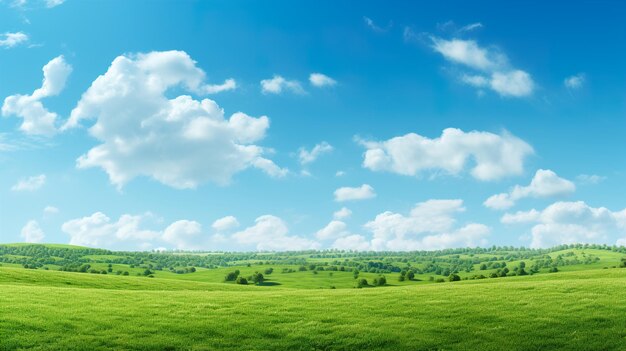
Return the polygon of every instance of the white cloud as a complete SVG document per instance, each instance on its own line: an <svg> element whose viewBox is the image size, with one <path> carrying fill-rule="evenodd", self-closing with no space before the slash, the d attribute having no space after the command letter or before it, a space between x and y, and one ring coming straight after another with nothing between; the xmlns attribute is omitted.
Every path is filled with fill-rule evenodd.
<svg viewBox="0 0 626 351"><path fill-rule="evenodd" d="M202 228L201 224L195 221L185 220L179 220L169 225L164 231L162 237L163 240L173 245L178 249L194 249L199 248L196 244L200 235L202 234Z"/></svg>
<svg viewBox="0 0 626 351"><path fill-rule="evenodd" d="M373 232L373 238L370 245L373 250L390 250L394 251L415 250L430 250L454 247L470 247L486 244L486 238L490 233L490 228L482 224L471 223L459 228L455 228L455 214L465 211L462 200L429 200L418 204L413 208L408 216L388 211L377 215L375 219L365 224L365 228Z"/></svg>
<svg viewBox="0 0 626 351"><path fill-rule="evenodd" d="M31 219L21 230L20 234L24 241L28 243L38 243L42 242L45 236L44 232L40 227L37 221Z"/></svg>
<svg viewBox="0 0 626 351"><path fill-rule="evenodd" d="M27 1L28 0L13 0L10 5L11 7L16 8L20 8L26 5Z"/></svg>
<svg viewBox="0 0 626 351"><path fill-rule="evenodd" d="M52 8L60 5L64 3L66 1L64 0L44 0L46 1L46 5L48 8Z"/></svg>
<svg viewBox="0 0 626 351"><path fill-rule="evenodd" d="M369 241L364 236L356 234L338 238L334 242L331 247L335 249L344 250L367 251L371 250L371 245Z"/></svg>
<svg viewBox="0 0 626 351"><path fill-rule="evenodd" d="M166 94L172 89L178 87L193 93L202 94L213 91L212 86L204 84L205 74L184 51L169 51L119 56L112 63L106 73L97 78L83 95L63 129L75 127L84 119L97 119L88 132L101 142L77 160L78 168L100 167L107 172L111 182L120 187L137 176L148 176L164 184L177 188L196 188L199 184L209 181L226 185L234 174L251 167L259 168L272 176L284 176L286 172L264 157L265 149L254 144L264 138L269 126L269 119L265 116L254 118L238 111L226 120L223 111L216 102L209 99L197 100L185 94L169 99Z"/></svg>
<svg viewBox="0 0 626 351"><path fill-rule="evenodd" d="M405 42L418 42L420 39L422 35L418 34L411 28L407 26L405 26L403 32L403 38Z"/></svg>
<svg viewBox="0 0 626 351"><path fill-rule="evenodd" d="M475 41L458 39L447 40L439 38L433 37L433 49L437 52L441 54L447 59L455 63L462 64L474 69L484 71L490 71L505 65L506 63L506 56L496 51L486 49L479 46Z"/></svg>
<svg viewBox="0 0 626 351"><path fill-rule="evenodd" d="M490 83L488 78L481 75L472 75L464 74L461 78L462 82L466 83L466 84L481 88L489 86Z"/></svg>
<svg viewBox="0 0 626 351"><path fill-rule="evenodd" d="M345 171L340 171L342 170L338 171L335 174L336 177L341 177L347 174L346 173Z"/></svg>
<svg viewBox="0 0 626 351"><path fill-rule="evenodd" d="M46 174L40 174L42 175L32 176L28 178L19 180L11 189L13 191L34 191L39 189L45 184L46 180Z"/></svg>
<svg viewBox="0 0 626 351"><path fill-rule="evenodd" d="M443 55L448 61L465 66L475 71L480 72L480 74L473 73L471 74L464 73L461 77L461 81L466 84L479 88L488 87L502 96L509 97L522 97L531 95L536 87L530 74L522 70L511 67L505 54L494 48L485 48L478 45L476 41L472 40L454 39L448 40L435 37L431 37L433 44L432 46L433 50ZM478 23L470 26L462 27L470 30L482 26Z"/></svg>
<svg viewBox="0 0 626 351"><path fill-rule="evenodd" d="M250 245L254 245L257 250L293 251L313 249L317 249L321 246L317 242L297 236L289 236L286 223L278 217L270 215L265 215L257 218L254 225L232 235L232 238L236 240L239 244Z"/></svg>
<svg viewBox="0 0 626 351"><path fill-rule="evenodd" d="M347 230L347 226L344 222L337 220L333 220L327 224L324 228L320 229L315 235L317 239L321 240L325 240L334 239L346 236L350 234Z"/></svg>
<svg viewBox="0 0 626 351"><path fill-rule="evenodd" d="M2 115L7 116L14 115L24 119L19 129L28 134L50 136L56 133L57 130L55 125L58 116L56 113L48 111L40 101L44 98L58 95L64 89L67 78L72 71L72 67L66 63L63 56L58 56L46 64L43 68L44 78L41 88L34 91L32 95L13 95L5 98L2 108Z"/></svg>
<svg viewBox="0 0 626 351"><path fill-rule="evenodd" d="M604 207L594 208L581 201L576 202L557 202L540 211L533 209L529 211L512 214L505 214L500 221L507 224L518 223L534 223L531 232L532 238L530 246L534 248L555 246L561 244L586 243L599 243L611 240L625 240L618 237L626 235L626 209L618 212L613 212Z"/></svg>
<svg viewBox="0 0 626 351"><path fill-rule="evenodd" d="M216 244L220 244L225 241L216 240L217 236L224 236L219 233L213 236L205 235L202 225L196 221L183 219L175 221L164 227L160 220L150 213L139 215L124 214L115 222L102 212L97 212L92 215L67 221L62 226L62 231L70 235L70 244L94 247L101 247L115 249L148 250L158 247L164 247L185 250L206 249L207 245L211 247ZM225 230L233 228L232 218L225 217L214 223L213 227ZM149 228L158 226L158 229Z"/></svg>
<svg viewBox="0 0 626 351"><path fill-rule="evenodd" d="M235 80L231 78L232 79L229 79L225 80L225 82L221 84L209 85L204 86L203 92L209 94L213 94L222 92L236 89L237 85Z"/></svg>
<svg viewBox="0 0 626 351"><path fill-rule="evenodd" d="M319 156L326 153L330 153L334 148L327 142L324 141L319 144L316 144L310 152L304 148L300 148L298 156L299 160L302 165L314 162Z"/></svg>
<svg viewBox="0 0 626 351"><path fill-rule="evenodd" d="M270 160L265 158L259 157L252 162L252 165L256 168L261 170L272 177L276 178L280 178L284 177L290 173L288 169L277 166L274 162Z"/></svg>
<svg viewBox="0 0 626 351"><path fill-rule="evenodd" d="M64 0L40 0L39 2L43 4L47 8L52 8L60 5L64 3L66 1ZM26 6L29 2L28 0L13 0L10 5L11 7L16 8L25 8ZM36 6L38 7L38 3ZM29 23L31 22L26 22Z"/></svg>
<svg viewBox="0 0 626 351"><path fill-rule="evenodd" d="M337 189L334 193L335 201L340 202L355 200L361 200L370 199L376 197L376 194L374 190L369 184L364 184L359 187L342 187Z"/></svg>
<svg viewBox="0 0 626 351"><path fill-rule="evenodd" d="M577 182L581 184L597 184L604 181L608 177L597 175L593 175L581 174L576 177Z"/></svg>
<svg viewBox="0 0 626 351"><path fill-rule="evenodd" d="M51 206L46 206L43 211L44 213L44 215L53 215L59 213L59 209L57 207Z"/></svg>
<svg viewBox="0 0 626 351"><path fill-rule="evenodd" d="M321 73L311 73L309 77L309 80L312 85L316 87L320 87L333 86L337 84L336 80L335 80L328 76Z"/></svg>
<svg viewBox="0 0 626 351"><path fill-rule="evenodd" d="M141 229L140 226L150 215L133 215L123 214L118 220L114 222L102 212L96 212L90 216L69 220L62 224L62 231L66 233L70 236L70 244L82 246L101 247L113 247L121 243L131 243L142 245L149 243L156 239L160 238L161 233L153 230Z"/></svg>
<svg viewBox="0 0 626 351"><path fill-rule="evenodd" d="M521 97L531 95L534 89L534 83L531 77L528 73L521 70L512 70L514 71L502 72L494 72L491 77L490 87L502 96Z"/></svg>
<svg viewBox="0 0 626 351"><path fill-rule="evenodd" d="M532 147L522 140L506 132L500 135L487 132L473 131L466 133L459 129L449 128L443 131L441 137L432 139L412 133L390 139L382 142L368 141L360 141L367 148L362 166L373 171L387 171L403 175L416 176L425 171L442 171L448 174L456 175L465 169L469 160L473 161L473 166L470 172L474 178L485 181L494 180L509 176L523 173L525 157L533 153Z"/></svg>
<svg viewBox="0 0 626 351"><path fill-rule="evenodd" d="M342 207L341 209L335 212L334 211L333 218L339 220L340 220L348 218L352 215L352 211L349 209L345 207Z"/></svg>
<svg viewBox="0 0 626 351"><path fill-rule="evenodd" d="M575 192L576 188L575 184L568 180L559 177L554 171L539 169L536 173L528 186L521 186L517 185L511 189L510 193L503 193L491 196L484 203L485 206L493 209L507 209L515 205L516 201L527 197L538 198L560 197L569 195Z"/></svg>
<svg viewBox="0 0 626 351"><path fill-rule="evenodd" d="M22 32L8 32L0 35L0 47L11 48L26 43L29 39L28 35Z"/></svg>
<svg viewBox="0 0 626 351"><path fill-rule="evenodd" d="M263 80L260 82L263 94L280 94L284 91L290 91L297 94L304 94L305 92L300 83L296 80L287 80L279 75L274 75L273 78Z"/></svg>
<svg viewBox="0 0 626 351"><path fill-rule="evenodd" d="M467 32L475 30L484 27L482 23L478 22L476 23L469 24L467 25L462 27L457 31L460 32Z"/></svg>
<svg viewBox="0 0 626 351"><path fill-rule="evenodd" d="M232 216L225 216L225 217L218 219L217 220L213 222L212 227L215 231L219 233L223 233L238 227L239 223L236 217Z"/></svg>
<svg viewBox="0 0 626 351"><path fill-rule="evenodd" d="M392 27L392 23L391 22L384 28L377 25L371 18L364 16L363 19L366 26L373 30L373 31L381 33L383 32L387 32Z"/></svg>
<svg viewBox="0 0 626 351"><path fill-rule="evenodd" d="M585 76L583 73L579 73L579 74L571 76L566 78L563 83L565 87L571 90L574 90L582 88L585 82Z"/></svg>

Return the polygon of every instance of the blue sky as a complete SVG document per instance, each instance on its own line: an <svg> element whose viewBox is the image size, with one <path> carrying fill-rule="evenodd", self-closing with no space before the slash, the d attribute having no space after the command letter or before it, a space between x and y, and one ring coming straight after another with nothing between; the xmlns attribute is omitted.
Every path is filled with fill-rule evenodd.
<svg viewBox="0 0 626 351"><path fill-rule="evenodd" d="M557 3L442 2L427 4L412 2L315 2L151 1L0 0L0 242L57 242L118 249L288 250L318 248L370 250L404 250L496 245L544 247L574 241L626 245L626 66L626 6L616 1Z"/></svg>

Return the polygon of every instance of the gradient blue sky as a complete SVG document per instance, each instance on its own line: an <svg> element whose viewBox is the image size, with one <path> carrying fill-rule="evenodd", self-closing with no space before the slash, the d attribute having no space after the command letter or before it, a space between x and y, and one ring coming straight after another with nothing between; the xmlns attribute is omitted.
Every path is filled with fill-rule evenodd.
<svg viewBox="0 0 626 351"><path fill-rule="evenodd" d="M619 1L509 2L319 1L88 1L0 0L0 101L19 94L29 95L42 86L42 68L54 59L70 72L60 91L33 102L58 115L47 136L22 127L21 112L4 101L0 127L0 242L39 241L125 249L277 250L323 248L394 250L486 245L542 246L578 242L626 244L626 81L626 6ZM195 149L183 143L175 128L159 127L160 139L121 162L114 155L106 160L122 174L141 172L122 183L110 179L103 163L87 168L76 167L78 158L104 142L89 129L102 118L110 125L103 138L111 143L132 128L138 141L156 131L155 127L127 127L155 117L149 113L124 120L124 112L138 107L128 100L103 102L123 112L97 116L89 112L102 107L96 98L86 102L82 94L122 56L138 68L148 53L161 57L179 51L171 63L193 59L201 86L217 85L234 78L237 87L211 94L179 84L168 87L161 99L188 95L195 100L211 99L224 110L226 122L234 112L244 112L250 122L267 115L269 125L260 136L244 144L262 148L262 157L273 169L250 162L229 174L230 182L213 182L215 169L228 168L216 161L234 141L211 142L221 131L208 129ZM141 94L152 83L120 73L116 78L131 85L131 94ZM310 162L302 164L299 154L325 142L330 146ZM334 192L341 187L357 188L367 184L376 195L344 189L350 200L338 202ZM63 127L80 101L88 105L77 126ZM261 81L280 76L286 81L280 92L263 90ZM421 136L421 144L414 138L394 148L382 142L411 133ZM167 159L158 172L175 180L165 182L142 164ZM189 187L175 186L176 169L199 181ZM336 83L317 86L308 80L312 73L322 73ZM472 172L482 154L489 159L489 168L480 177ZM443 144L438 139L446 128L461 129ZM154 77L172 73L166 69L148 72ZM332 215L345 206L352 215ZM449 161L460 157L466 161L449 167ZM395 161L374 159L381 152Z"/></svg>

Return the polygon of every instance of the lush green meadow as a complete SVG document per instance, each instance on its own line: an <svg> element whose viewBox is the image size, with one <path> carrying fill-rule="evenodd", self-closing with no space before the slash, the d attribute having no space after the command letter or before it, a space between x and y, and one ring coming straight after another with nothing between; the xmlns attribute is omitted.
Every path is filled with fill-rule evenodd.
<svg viewBox="0 0 626 351"><path fill-rule="evenodd" d="M136 254L83 251L88 249L62 248L79 254L67 256L61 251L49 251L59 256L43 257L39 247L30 251L34 256L4 248L0 270L0 349L79 350L357 350L361 349L424 350L626 350L626 269L619 268L624 252L614 248L559 248L546 252L515 254L518 249L494 249L489 252L466 254L476 262L470 269L460 253L438 252L429 254L423 261L419 254L377 254L333 253L324 258L318 253L287 253L278 255L238 254L223 265L199 261L209 267L197 267L194 273L176 273L165 266L154 269L159 262L182 263L171 254L149 260L146 252L141 264L110 263ZM505 260L513 273L523 260L528 273L481 279L470 278L497 272L494 268L482 269L480 265L507 257L506 251L511 255ZM462 280L436 283L441 275L423 272L434 260L450 267L459 262L470 271L452 269ZM224 281L226 275L237 269L242 277L269 269L274 269L261 283L244 285ZM553 274L546 267L530 274L537 261L546 259L544 255L570 257ZM365 262L388 262L385 271L358 272L358 278L345 257L363 267L380 265ZM96 267L93 274L59 270L76 262ZM422 272L411 280L400 281L401 274L412 269ZM101 270L131 270L133 275L101 274ZM386 275L387 285L373 287L372 280ZM359 279L367 279L369 284L362 289L355 288ZM58 262L26 269L34 262ZM331 270L338 261L344 263L344 270ZM142 273L149 264L154 268L148 276ZM300 271L300 267L314 264L315 268ZM200 257L219 256L195 253Z"/></svg>

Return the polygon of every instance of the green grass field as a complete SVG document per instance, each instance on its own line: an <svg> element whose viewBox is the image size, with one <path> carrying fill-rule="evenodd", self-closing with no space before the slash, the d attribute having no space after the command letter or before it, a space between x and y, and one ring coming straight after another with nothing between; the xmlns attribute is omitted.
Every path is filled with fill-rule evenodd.
<svg viewBox="0 0 626 351"><path fill-rule="evenodd" d="M585 249L585 255L600 256L599 260L589 264L571 265L559 272L499 278L436 283L425 281L398 281L399 273L387 273L388 286L355 289L353 273L345 271L300 271L282 274L281 269L298 266L269 263L198 269L195 273L185 274L157 271L153 278L133 275L95 274L38 269L25 269L16 264L3 263L0 267L0 350L373 350L626 350L626 269L598 267L617 265L624 255L617 252ZM224 282L224 275L237 267L243 276L270 266L275 270L262 285L242 285ZM359 276L371 279L381 274L367 272ZM97 264L108 266L96 257L89 257ZM552 254L582 255L582 251L572 254L556 251ZM512 267L516 261L512 259L507 265Z"/></svg>

